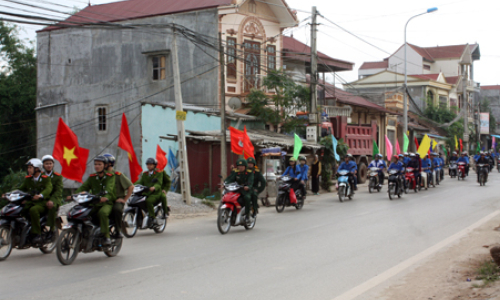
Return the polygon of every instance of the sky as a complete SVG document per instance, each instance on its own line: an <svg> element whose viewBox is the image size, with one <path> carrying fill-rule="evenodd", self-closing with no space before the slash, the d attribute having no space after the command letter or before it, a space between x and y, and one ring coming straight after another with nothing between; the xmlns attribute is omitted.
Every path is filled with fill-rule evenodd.
<svg viewBox="0 0 500 300"><path fill-rule="evenodd" d="M315 5L321 15L346 29L350 34L340 29L330 22L319 16L318 50L335 58L355 63L353 71L338 73L339 79L351 82L356 80L358 69L364 61L379 61L396 51L404 42L404 26L408 19L433 7L437 7L438 11L415 18L408 24L407 37L408 42L423 47L479 43L481 59L475 62L474 80L482 85L493 85L500 84L500 38L499 40L500 22L497 15L500 10L500 0L428 0L412 1L390 0L369 1L365 0L346 1L324 0L287 0L288 6L298 11L299 21L310 16L311 6ZM89 1L79 0L22 0L31 2L36 5L48 1L66 6L85 7ZM295 38L310 45L310 26L306 24L290 31ZM36 40L36 33L41 27L30 25L21 25L23 39ZM10 10L1 5L23 7L4 0L0 0L0 10ZM108 0L91 0L91 5L113 2ZM46 6L59 10L69 10L59 6Z"/></svg>

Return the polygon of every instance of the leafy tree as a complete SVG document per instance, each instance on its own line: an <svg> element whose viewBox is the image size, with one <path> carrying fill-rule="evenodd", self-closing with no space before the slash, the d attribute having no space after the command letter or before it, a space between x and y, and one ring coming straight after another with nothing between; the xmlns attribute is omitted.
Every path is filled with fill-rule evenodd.
<svg viewBox="0 0 500 300"><path fill-rule="evenodd" d="M440 124L450 122L457 117L456 113L444 107L440 107L434 104L429 100L427 106L424 112L424 116L431 120ZM452 149L456 151L460 150L455 148L455 135L458 139L464 135L463 119L460 120L452 124L448 127L443 127L447 134L446 144L447 148Z"/></svg>
<svg viewBox="0 0 500 300"><path fill-rule="evenodd" d="M18 37L18 28L0 21L0 177L9 174L9 169L19 170L24 164L27 157L35 157L36 145L36 117L34 109L36 104L36 85L37 75L35 51L33 45L24 45Z"/></svg>
<svg viewBox="0 0 500 300"><path fill-rule="evenodd" d="M302 109L305 110L310 101L310 92L308 88L296 83L282 70L270 71L267 76L263 79L263 89L253 89L246 99L249 101L250 113L267 122L267 124L271 125L273 130L277 132L292 132L306 124L306 120L295 117L295 112ZM274 94L266 93L266 91L274 91Z"/></svg>

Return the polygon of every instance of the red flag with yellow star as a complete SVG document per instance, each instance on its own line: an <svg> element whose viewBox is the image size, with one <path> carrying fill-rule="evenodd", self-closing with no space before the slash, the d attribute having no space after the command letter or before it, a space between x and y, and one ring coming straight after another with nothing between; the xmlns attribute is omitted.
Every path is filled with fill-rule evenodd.
<svg viewBox="0 0 500 300"><path fill-rule="evenodd" d="M132 182L136 182L141 174L142 170L141 166L138 161L133 147L129 129L128 124L125 113L123 113L122 117L122 121L120 134L119 138L118 147L124 150L128 153L129 163L129 168Z"/></svg>
<svg viewBox="0 0 500 300"><path fill-rule="evenodd" d="M64 122L60 117L52 156L59 161L62 167L61 175L65 178L81 182L86 169L86 164L90 150L79 147L77 136Z"/></svg>

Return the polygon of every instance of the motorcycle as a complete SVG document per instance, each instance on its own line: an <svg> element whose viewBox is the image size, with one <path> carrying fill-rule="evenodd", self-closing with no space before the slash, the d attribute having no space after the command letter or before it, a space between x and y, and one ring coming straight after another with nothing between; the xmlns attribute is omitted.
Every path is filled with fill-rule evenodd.
<svg viewBox="0 0 500 300"><path fill-rule="evenodd" d="M381 185L379 185L380 180L379 179L379 168L375 167L371 167L369 170L369 175L368 173L369 181L369 186L368 184L369 193L371 193L375 190L377 190L379 193L381 189Z"/></svg>
<svg viewBox="0 0 500 300"><path fill-rule="evenodd" d="M113 217L110 221L109 228L111 238L111 246L103 246L102 244L105 238L101 233L100 229L99 220L95 219L90 216L94 204L99 203L102 195L93 195L86 192L81 194L75 194L71 196L73 201L77 203L68 213L67 218L68 222L64 225L56 246L56 254L58 259L61 264L66 265L72 264L80 252L89 253L96 251L100 251L104 252L106 256L111 257L117 256L121 249L123 239L115 237L117 233L117 229L114 225Z"/></svg>
<svg viewBox="0 0 500 300"><path fill-rule="evenodd" d="M458 164L457 179L460 180L465 180L466 174L465 169L466 163L462 162L459 162Z"/></svg>
<svg viewBox="0 0 500 300"><path fill-rule="evenodd" d="M415 168L408 167L405 172L406 188L407 189L406 193L407 193L409 189L413 189L415 192L416 194L419 190L420 188L421 187L417 185L417 181L414 172Z"/></svg>
<svg viewBox="0 0 500 300"><path fill-rule="evenodd" d="M452 179L453 178L457 176L457 163L455 161L451 161L453 162L450 162L449 169L449 175Z"/></svg>
<svg viewBox="0 0 500 300"><path fill-rule="evenodd" d="M166 228L168 217L168 212L164 213L161 203L157 203L154 208L156 219L154 224L150 225L150 219L148 215L146 203L146 198L145 194L150 191L148 187L140 185L135 185L133 191L133 193L127 202L127 209L124 211L122 219L123 229L123 234L128 238L133 238L139 229L143 230L146 229L153 229L155 233L162 233Z"/></svg>
<svg viewBox="0 0 500 300"><path fill-rule="evenodd" d="M349 176L351 176L349 171L345 170L341 170L337 172L339 176L338 179L338 193L339 201L343 203L346 198L350 198L348 199L351 200L353 196L350 184L349 183Z"/></svg>
<svg viewBox="0 0 500 300"><path fill-rule="evenodd" d="M304 196L303 198L301 189L297 189L294 193L296 199L294 204L290 198L290 194L292 189L291 187L293 178L289 176L282 176L280 179L280 184L278 188L278 196L276 200L276 211L279 213L283 212L285 207L294 206L298 210L302 209L305 201Z"/></svg>
<svg viewBox="0 0 500 300"><path fill-rule="evenodd" d="M42 241L39 243L34 243L31 231L31 221L24 218L21 214L24 207L23 202L33 199L30 194L17 190L6 194L5 197L9 202L0 212L0 261L7 259L10 255L13 248L21 249L38 248L43 254L48 254L53 252L59 232L57 229L54 235L48 228L46 216L41 217L40 222L42 231L41 236Z"/></svg>
<svg viewBox="0 0 500 300"><path fill-rule="evenodd" d="M251 209L249 220L245 216L245 204L241 192L244 187L239 185L236 183L230 183L228 184L224 184L224 191L222 197L221 203L218 209L218 222L217 220L218 229L221 234L227 234L232 226L244 226L246 230L253 229L255 225L257 216L253 216L253 206Z"/></svg>
<svg viewBox="0 0 500 300"><path fill-rule="evenodd" d="M488 176L488 171L489 165L487 164L478 164L477 167L477 171L479 175L479 178L478 178L480 186L485 186Z"/></svg>
<svg viewBox="0 0 500 300"><path fill-rule="evenodd" d="M394 199L396 195L397 195L400 199L404 191L403 190L403 186L402 181L399 175L399 171L395 169L392 169L388 171L389 176L388 177L388 192L389 198L390 200Z"/></svg>

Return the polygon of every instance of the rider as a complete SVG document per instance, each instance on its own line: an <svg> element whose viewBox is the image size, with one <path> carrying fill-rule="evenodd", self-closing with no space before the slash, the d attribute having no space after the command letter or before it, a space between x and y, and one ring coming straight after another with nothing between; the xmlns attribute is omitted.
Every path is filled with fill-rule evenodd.
<svg viewBox="0 0 500 300"><path fill-rule="evenodd" d="M289 176L293 178L293 181L291 186L295 193L298 188L300 188L301 172L301 168L297 164L297 159L293 157L292 156L289 160L289 165L285 171L283 175L284 176L288 175Z"/></svg>
<svg viewBox="0 0 500 300"><path fill-rule="evenodd" d="M410 154L407 152L405 152L403 158L403 162L404 166L407 166L408 164L411 160Z"/></svg>
<svg viewBox="0 0 500 300"><path fill-rule="evenodd" d="M467 177L469 173L469 159L467 155L467 152L463 151L465 152L462 152L461 157L458 158L457 163L462 162L466 164L465 167L465 172Z"/></svg>
<svg viewBox="0 0 500 300"><path fill-rule="evenodd" d="M379 153L379 154L376 155L374 160L369 164L368 168L379 168L378 173L380 180L379 186L381 186L384 184L385 174L384 175L384 170L387 166L385 162L382 158L383 158L383 155Z"/></svg>
<svg viewBox="0 0 500 300"><path fill-rule="evenodd" d="M170 177L164 169L162 173L163 173L163 180L161 198L162 206L164 213L164 217L167 215L169 215L170 209L170 208L167 204L167 194L170 189L171 184L171 180Z"/></svg>
<svg viewBox="0 0 500 300"><path fill-rule="evenodd" d="M51 179L42 173L43 167L43 162L39 159L35 158L28 161L28 174L23 181L21 185L18 189L25 192L33 195L32 200L27 201L22 211L23 216L27 219L31 218L31 233L35 235L32 243L38 243L42 242L41 235L41 231L40 216L48 213L47 201L50 200L51 193L53 189Z"/></svg>
<svg viewBox="0 0 500 300"><path fill-rule="evenodd" d="M404 165L402 166L405 167L407 166L407 162L406 164L405 161L406 157L402 154L400 154L396 157L398 157L398 161L402 163L400 164Z"/></svg>
<svg viewBox="0 0 500 300"><path fill-rule="evenodd" d="M444 171L445 161L443 157L441 156L444 155L440 152L439 151L438 158L440 161L440 175L442 180L444 177Z"/></svg>
<svg viewBox="0 0 500 300"><path fill-rule="evenodd" d="M42 161L44 170L44 175L50 177L53 188L50 197L47 202L46 205L48 209L47 224L50 228L50 237L55 237L54 233L56 230L56 220L59 207L62 205L63 182L63 178L61 174L54 171L54 158L50 155L46 155L42 157Z"/></svg>
<svg viewBox="0 0 500 300"><path fill-rule="evenodd" d="M97 173L90 174L88 178L76 191L78 193L88 192L97 195L101 196L99 203L95 204L90 214L94 218L99 220L101 232L104 236L103 246L110 246L111 244L109 229L109 216L111 213L116 198L115 187L115 175L106 171L108 167L108 159L104 156L99 155L94 158L94 168ZM71 195L66 198L71 199Z"/></svg>
<svg viewBox="0 0 500 300"><path fill-rule="evenodd" d="M108 153L102 155L108 159L108 166L106 170L107 172L115 175L115 184L116 200L113 206L111 213L115 221L115 225L117 229L115 232L117 238L122 238L122 217L124 206L132 194L133 192L134 186L130 179L124 174L118 171L114 170L114 166L116 160L114 156Z"/></svg>
<svg viewBox="0 0 500 300"><path fill-rule="evenodd" d="M308 180L309 167L306 162L306 158L304 156L300 156L299 158L301 173L300 180L302 187L301 185L302 194L305 200L306 194L307 179Z"/></svg>
<svg viewBox="0 0 500 300"><path fill-rule="evenodd" d="M426 154L424 159L422 161L422 168L425 173L426 173L427 177L427 186L429 186L429 182L431 182L432 178L432 170L431 172L432 164L431 159L430 159L428 154Z"/></svg>
<svg viewBox="0 0 500 300"><path fill-rule="evenodd" d="M435 168L439 168L441 165L441 160L439 158L437 153L435 152L431 152L431 159L433 167L433 171ZM438 176L440 179L440 174L438 173L436 173L436 176ZM436 181L437 182L438 177L437 179L436 177Z"/></svg>
<svg viewBox="0 0 500 300"><path fill-rule="evenodd" d="M409 155L411 159L407 166L414 169L413 171L414 177L415 175L416 184L417 188L420 184L421 180L421 176L420 171L421 173L420 164L416 155L412 153Z"/></svg>
<svg viewBox="0 0 500 300"><path fill-rule="evenodd" d="M149 188L149 192L146 196L146 204L149 218L148 222L148 226L151 227L155 223L156 219L154 207L161 199L163 180L163 173L156 169L158 163L155 158L148 158L146 161L146 165L148 170L144 172L139 180L135 182L135 185L141 185L145 186Z"/></svg>
<svg viewBox="0 0 500 300"><path fill-rule="evenodd" d="M250 210L252 194L251 188L254 186L254 175L252 170L248 169L247 160L241 158L236 161L236 165L237 171L233 172L223 181L227 183L236 182L240 185L244 186L241 193L244 199L245 205L245 209L246 219L249 220L250 216Z"/></svg>
<svg viewBox="0 0 500 300"><path fill-rule="evenodd" d="M350 154L346 154L344 162L341 163L338 169L338 171L344 170L349 172L349 183L351 186L352 194L354 194L354 191L357 190L357 180L356 176L357 172L357 165L354 161L354 157Z"/></svg>
<svg viewBox="0 0 500 300"><path fill-rule="evenodd" d="M456 163L458 159L458 156L456 151L453 151L451 156L449 160L451 165L451 163Z"/></svg>
<svg viewBox="0 0 500 300"><path fill-rule="evenodd" d="M258 168L255 159L251 157L250 156L247 160L248 169L253 171L254 181L252 188L252 202L254 210L254 218L258 211L258 196L266 187L266 181L264 177Z"/></svg>
<svg viewBox="0 0 500 300"><path fill-rule="evenodd" d="M480 158L478 159L476 164L478 165L480 164L484 164L488 165L489 161L486 157L486 154L483 152L480 153ZM479 178L480 172L479 167L476 168L477 176L477 182L479 182Z"/></svg>
<svg viewBox="0 0 500 300"><path fill-rule="evenodd" d="M399 179L399 185L402 181L404 187L406 186L405 182L402 178L404 168L404 164L401 159L401 155L394 155L389 166L388 171L394 169L398 171L397 175Z"/></svg>

